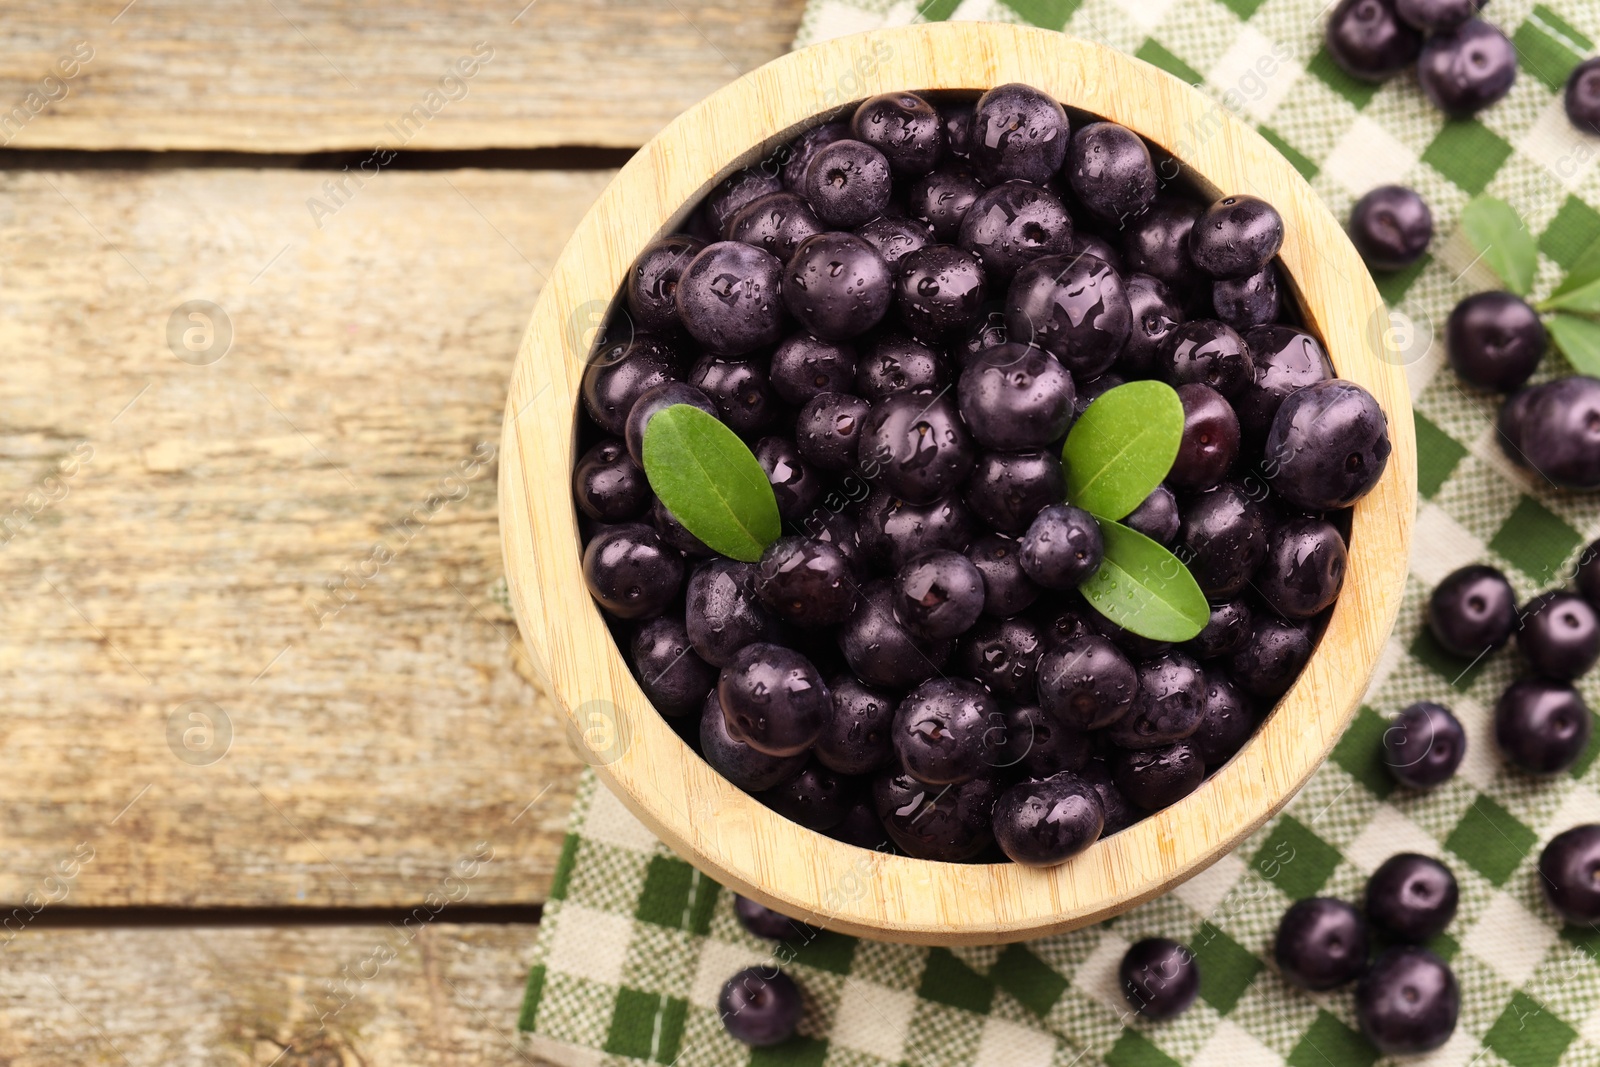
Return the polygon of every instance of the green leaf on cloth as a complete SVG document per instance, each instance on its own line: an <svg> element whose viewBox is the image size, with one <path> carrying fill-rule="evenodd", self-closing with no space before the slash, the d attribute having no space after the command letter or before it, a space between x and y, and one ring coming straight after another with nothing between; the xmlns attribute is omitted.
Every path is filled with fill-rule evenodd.
<svg viewBox="0 0 1600 1067"><path fill-rule="evenodd" d="M1546 320L1547 328L1556 346L1579 373L1600 377L1600 324L1591 319L1558 312Z"/></svg>
<svg viewBox="0 0 1600 1067"><path fill-rule="evenodd" d="M1501 280L1509 290L1519 295L1526 295L1532 287L1538 256L1535 240L1516 211L1506 201L1493 197L1480 195L1468 203L1461 215L1462 231L1485 263Z"/></svg>

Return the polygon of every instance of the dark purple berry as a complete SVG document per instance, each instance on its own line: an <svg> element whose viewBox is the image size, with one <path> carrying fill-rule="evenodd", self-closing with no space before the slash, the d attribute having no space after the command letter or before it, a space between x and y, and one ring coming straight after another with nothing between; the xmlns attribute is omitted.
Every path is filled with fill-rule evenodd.
<svg viewBox="0 0 1600 1067"><path fill-rule="evenodd" d="M804 752L815 741L827 716L831 714L831 700L828 689L814 665L802 654L778 645L759 643L743 647L722 670L717 692L732 735L767 755L788 756Z"/></svg>
<svg viewBox="0 0 1600 1067"><path fill-rule="evenodd" d="M1600 377L1574 376L1555 380L1542 386L1530 400L1520 442L1521 450L1527 462L1533 469L1558 486L1579 490L1600 489Z"/></svg>
<svg viewBox="0 0 1600 1067"><path fill-rule="evenodd" d="M854 677L844 675L834 679L830 686L832 709L814 745L814 754L824 765L844 774L866 774L885 766L893 756L891 729L897 702L895 698L866 686Z"/></svg>
<svg viewBox="0 0 1600 1067"><path fill-rule="evenodd" d="M892 853L894 848L883 825L876 812L874 804L870 797L859 797L839 824L829 831L829 835L836 840L875 852Z"/></svg>
<svg viewBox="0 0 1600 1067"><path fill-rule="evenodd" d="M1218 319L1241 332L1260 325L1273 323L1279 317L1281 306L1281 278L1277 265L1270 263L1260 271L1241 279L1217 279L1212 286L1212 307Z"/></svg>
<svg viewBox="0 0 1600 1067"><path fill-rule="evenodd" d="M992 843L991 819L999 791L994 781L985 777L974 778L956 786L929 786L906 774L885 772L874 781L873 794L876 810L888 834L897 846L914 858L944 862L965 862L979 855Z"/></svg>
<svg viewBox="0 0 1600 1067"><path fill-rule="evenodd" d="M1379 955L1357 985L1355 997L1356 1017L1362 1032L1383 1055L1410 1055L1441 1047L1453 1034L1460 1008L1460 990L1451 969L1434 954L1420 947L1406 946L1387 949Z"/></svg>
<svg viewBox="0 0 1600 1067"><path fill-rule="evenodd" d="M891 193L890 168L884 155L875 148L857 140L840 139L817 149L811 157L797 191L806 199L819 219L827 226L843 229L859 226L878 216L888 203Z"/></svg>
<svg viewBox="0 0 1600 1067"><path fill-rule="evenodd" d="M720 241L708 245L695 256L681 276L676 291L679 315L686 330L711 354L733 357L776 342L781 337L784 317L781 296L783 264L776 256L759 248L736 241Z"/></svg>
<svg viewBox="0 0 1600 1067"><path fill-rule="evenodd" d="M1120 521L1125 525L1163 545L1170 544L1178 533L1181 521L1176 499L1170 489L1163 485L1158 485L1142 503Z"/></svg>
<svg viewBox="0 0 1600 1067"><path fill-rule="evenodd" d="M1330 361L1318 340L1303 330L1285 325L1265 325L1251 328L1243 336L1253 367L1251 378L1241 387L1232 400L1245 439L1259 446L1271 428L1272 421L1284 399L1300 389L1334 377Z"/></svg>
<svg viewBox="0 0 1600 1067"><path fill-rule="evenodd" d="M1600 57L1593 57L1577 65L1568 77L1564 91L1564 107L1570 123L1580 131L1600 136Z"/></svg>
<svg viewBox="0 0 1600 1067"><path fill-rule="evenodd" d="M1594 608L1582 597L1566 591L1553 591L1536 596L1521 609L1516 637L1518 648L1536 673L1547 678L1570 681L1587 673L1600 658L1600 621Z"/></svg>
<svg viewBox="0 0 1600 1067"><path fill-rule="evenodd" d="M783 300L796 321L814 336L826 340L844 340L858 336L879 323L891 303L890 270L871 244L850 233L824 233L804 239L786 264L783 279Z"/></svg>
<svg viewBox="0 0 1600 1067"><path fill-rule="evenodd" d="M1486 0L1396 0L1395 9L1400 18L1408 24L1423 32L1436 32L1454 29L1474 16L1483 7Z"/></svg>
<svg viewBox="0 0 1600 1067"><path fill-rule="evenodd" d="M849 779L814 761L793 777L762 793L759 799L779 815L806 828L819 832L827 832L840 823L856 801L856 793Z"/></svg>
<svg viewBox="0 0 1600 1067"><path fill-rule="evenodd" d="M1014 535L1024 533L1042 509L1063 499L1067 490L1062 465L1054 450L1020 452L988 452L980 454L966 485L965 499L974 514L997 531Z"/></svg>
<svg viewBox="0 0 1600 1067"><path fill-rule="evenodd" d="M1261 502L1241 483L1230 481L1189 499L1183 512L1176 551L1208 598L1218 600L1234 597L1240 593L1265 557L1269 542L1267 513Z"/></svg>
<svg viewBox="0 0 1600 1067"><path fill-rule="evenodd" d="M821 393L849 393L852 389L857 370L858 354L852 343L819 340L806 333L796 333L781 341L771 356L768 374L772 389L787 404L802 405Z"/></svg>
<svg viewBox="0 0 1600 1067"><path fill-rule="evenodd" d="M803 461L794 442L784 437L773 436L762 438L752 452L768 478L773 490L779 514L784 521L800 521L815 507L824 487L820 475Z"/></svg>
<svg viewBox="0 0 1600 1067"><path fill-rule="evenodd" d="M894 578L896 620L906 629L917 636L934 641L954 638L970 629L983 611L984 587L982 573L964 554L947 550L939 550L917 557L906 564Z"/></svg>
<svg viewBox="0 0 1600 1067"><path fill-rule="evenodd" d="M1021 703L1031 703L1035 700L1037 672L1043 647L1038 628L1026 618L1018 616L1004 619L983 618L962 637L955 656L955 665L960 672L975 679L1000 697Z"/></svg>
<svg viewBox="0 0 1600 1067"><path fill-rule="evenodd" d="M1270 701L1280 697L1299 676L1312 652L1313 640L1306 624L1294 623L1264 615L1257 615L1250 634L1229 659L1229 670L1237 685L1249 695Z"/></svg>
<svg viewBox="0 0 1600 1067"><path fill-rule="evenodd" d="M1100 799L1105 817L1101 838L1106 838L1125 829L1141 819L1144 815L1130 803L1114 782L1111 772L1103 760L1094 759L1079 774L1096 792Z"/></svg>
<svg viewBox="0 0 1600 1067"><path fill-rule="evenodd" d="M934 785L949 785L963 783L985 772L985 733L1001 720L998 704L985 688L967 679L939 678L924 682L906 696L897 709L891 731L894 748L902 769L917 780Z"/></svg>
<svg viewBox="0 0 1600 1067"><path fill-rule="evenodd" d="M708 559L717 555L677 519L658 498L654 498L646 518L655 528L665 543L693 560Z"/></svg>
<svg viewBox="0 0 1600 1067"><path fill-rule="evenodd" d="M802 1000L800 991L791 978L780 971L757 966L740 971L726 982L719 997L718 1008L723 1025L731 1037L747 1045L762 1047L780 1044L792 1038L801 1016Z"/></svg>
<svg viewBox="0 0 1600 1067"><path fill-rule="evenodd" d="M797 935L806 935L811 929L807 925L741 895L734 894L734 912L741 925L752 935L769 940L782 941Z"/></svg>
<svg viewBox="0 0 1600 1067"><path fill-rule="evenodd" d="M1072 246L1068 251L1073 255L1087 255L1101 260L1108 265L1120 276L1124 273L1120 252L1105 238L1080 230L1074 233Z"/></svg>
<svg viewBox="0 0 1600 1067"><path fill-rule="evenodd" d="M850 561L836 546L807 537L787 536L778 539L765 550L757 566L757 593L762 603L776 616L795 625L807 628L833 627L843 622L853 613L857 598Z"/></svg>
<svg viewBox="0 0 1600 1067"><path fill-rule="evenodd" d="M945 133L947 154L965 160L970 156L972 128L975 108L972 103L952 103L939 106L942 127Z"/></svg>
<svg viewBox="0 0 1600 1067"><path fill-rule="evenodd" d="M813 236L823 233L825 228L806 202L794 193L785 191L768 194L744 206L730 220L724 235L726 239L740 242L760 248L787 263L803 241Z"/></svg>
<svg viewBox="0 0 1600 1067"><path fill-rule="evenodd" d="M1265 201L1251 195L1235 195L1218 200L1201 214L1189 235L1189 254L1198 269L1215 278L1243 278L1259 273L1276 256L1283 242L1284 224L1278 212Z"/></svg>
<svg viewBox="0 0 1600 1067"><path fill-rule="evenodd" d="M663 615L644 624L636 633L631 644L632 659L641 687L651 702L663 715L676 716L699 710L717 680L717 671L692 651L683 619L672 615Z"/></svg>
<svg viewBox="0 0 1600 1067"><path fill-rule="evenodd" d="M653 387L675 380L679 375L664 348L643 337L636 336L632 341L608 346L598 351L586 366L582 384L582 392L585 408L592 419L607 433L620 437L624 433L627 416L640 395Z"/></svg>
<svg viewBox="0 0 1600 1067"><path fill-rule="evenodd" d="M1494 738L1504 757L1516 768L1533 775L1553 775L1571 768L1587 747L1592 730L1591 714L1580 694L1570 684L1546 679L1522 679L1512 683L1498 701L1493 714Z"/></svg>
<svg viewBox="0 0 1600 1067"><path fill-rule="evenodd" d="M765 196L782 190L782 183L777 174L761 167L748 167L727 177L706 196L705 207L715 233L723 233L732 219L745 205Z"/></svg>
<svg viewBox="0 0 1600 1067"><path fill-rule="evenodd" d="M1242 598L1236 598L1211 605L1209 619L1198 635L1183 646L1184 650L1202 660L1228 656L1243 643L1252 630L1254 614L1247 601Z"/></svg>
<svg viewBox="0 0 1600 1067"><path fill-rule="evenodd" d="M1561 918L1577 926L1592 926L1600 917L1600 825L1581 824L1556 835L1542 851L1538 863L1540 881L1546 900Z"/></svg>
<svg viewBox="0 0 1600 1067"><path fill-rule="evenodd" d="M967 554L984 578L984 613L1001 618L1013 616L1027 609L1038 599L1042 591L1023 572L1020 561L1020 545L1016 540L997 534L986 534L977 538L967 550Z"/></svg>
<svg viewBox="0 0 1600 1067"><path fill-rule="evenodd" d="M1133 705L1140 688L1140 673L1120 650L1100 634L1084 633L1052 646L1039 659L1037 678L1038 699L1044 709L1063 724L1079 730L1100 729L1113 726L1123 719Z"/></svg>
<svg viewBox="0 0 1600 1067"><path fill-rule="evenodd" d="M1284 914L1278 926L1274 942L1274 958L1284 979L1294 986L1311 991L1330 991L1356 979L1366 967L1369 943L1366 921L1358 910L1344 901L1326 897L1313 897L1297 901Z"/></svg>
<svg viewBox="0 0 1600 1067"><path fill-rule="evenodd" d="M904 256L927 246L933 240L930 226L920 221L902 217L885 215L874 219L857 228L855 233L875 248L891 270L895 269Z"/></svg>
<svg viewBox="0 0 1600 1067"><path fill-rule="evenodd" d="M1133 805L1147 812L1159 811L1176 803L1194 791L1204 781L1205 765L1194 744L1189 741L1181 741L1164 747L1139 750L1115 750L1112 769L1115 783L1120 791Z"/></svg>
<svg viewBox="0 0 1600 1067"><path fill-rule="evenodd" d="M960 411L974 438L985 448L1007 451L1041 448L1063 439L1073 417L1075 394L1073 378L1055 357L1036 348L1010 343L985 349L968 362L961 375L957 391Z"/></svg>
<svg viewBox="0 0 1600 1067"><path fill-rule="evenodd" d="M1367 885L1366 913L1374 925L1396 938L1413 943L1425 942L1443 933L1456 913L1459 897L1457 881L1446 866L1435 859L1414 853L1399 853L1389 858L1374 872Z"/></svg>
<svg viewBox="0 0 1600 1067"><path fill-rule="evenodd" d="M941 116L925 99L909 91L882 94L863 101L857 108L851 120L851 134L860 141L873 146L883 153L896 176L916 176L926 174L935 167L944 149L945 137Z"/></svg>
<svg viewBox="0 0 1600 1067"><path fill-rule="evenodd" d="M1353 77L1366 82L1384 82L1417 60L1422 48L1422 35L1398 17L1393 0L1341 0L1330 17L1326 27L1326 45L1329 55L1340 68Z"/></svg>
<svg viewBox="0 0 1600 1067"><path fill-rule="evenodd" d="M782 163L782 182L785 189L803 195L803 180L811 160L820 149L837 141L852 137L848 122L832 122L812 128L801 134L785 148Z"/></svg>
<svg viewBox="0 0 1600 1067"><path fill-rule="evenodd" d="M1165 282L1147 274L1130 274L1124 277L1124 287L1130 306L1132 329L1114 366L1129 377L1140 378L1157 376L1160 354L1172 334L1186 318Z"/></svg>
<svg viewBox="0 0 1600 1067"><path fill-rule="evenodd" d="M680 405L691 406L720 420L721 414L717 405L701 389L683 382L669 381L648 389L639 395L629 412L624 425L624 437L628 454L635 464L643 466L643 440L649 422L655 415L669 407Z"/></svg>
<svg viewBox="0 0 1600 1067"><path fill-rule="evenodd" d="M1184 414L1183 430L1178 451L1167 477L1169 483L1181 490L1205 490L1220 485L1238 456L1240 447L1240 427L1233 408L1221 393L1206 384L1191 383L1178 386L1177 392Z"/></svg>
<svg viewBox="0 0 1600 1067"><path fill-rule="evenodd" d="M1106 262L1090 255L1060 255L1037 259L1017 272L1006 297L1006 331L1011 342L1037 345L1057 357L1078 379L1091 379L1109 368L1133 330L1131 306L1119 275Z"/></svg>
<svg viewBox="0 0 1600 1067"><path fill-rule="evenodd" d="M912 217L928 224L935 241L948 244L956 244L965 217L975 201L985 192L983 186L964 169L944 169L924 175L913 182L908 195L908 210Z"/></svg>
<svg viewBox="0 0 1600 1067"><path fill-rule="evenodd" d="M1119 976L1125 998L1136 1014L1157 1021L1173 1018L1187 1010L1196 998L1200 984L1200 968L1192 952L1177 942L1162 938L1149 938L1135 943L1124 956L1119 968Z"/></svg>
<svg viewBox="0 0 1600 1067"><path fill-rule="evenodd" d="M1142 662L1137 666L1138 685L1130 709L1107 728L1106 736L1113 743L1125 749L1153 749L1186 739L1198 729L1205 712L1206 684L1205 674L1196 661L1182 653L1175 652Z"/></svg>
<svg viewBox="0 0 1600 1067"><path fill-rule="evenodd" d="M1397 185L1384 185L1369 191L1356 202L1349 217L1348 232L1359 253L1370 268L1380 271L1398 271L1417 261L1427 249L1433 236L1433 222L1430 208L1414 189Z"/></svg>
<svg viewBox="0 0 1600 1067"><path fill-rule="evenodd" d="M1529 410L1542 391L1542 385L1522 389L1514 393L1502 403L1496 420L1497 441L1504 455L1516 466L1523 469L1530 469L1529 460L1522 451L1522 436Z"/></svg>
<svg viewBox="0 0 1600 1067"><path fill-rule="evenodd" d="M1453 30L1432 34L1423 46L1417 65L1417 78L1425 94L1439 109L1452 118L1463 118L1473 115L1503 98L1511 89L1517 74L1517 55L1515 47L1499 28L1474 17Z"/></svg>
<svg viewBox="0 0 1600 1067"><path fill-rule="evenodd" d="M954 402L948 397L898 393L874 404L858 443L861 470L897 496L913 504L928 504L953 490L973 468L975 457L971 439Z"/></svg>
<svg viewBox="0 0 1600 1067"><path fill-rule="evenodd" d="M1044 588L1060 590L1074 589L1099 569L1104 555L1104 542L1098 523L1090 513L1072 505L1054 504L1039 512L1021 539L1021 565L1029 578Z"/></svg>
<svg viewBox="0 0 1600 1067"><path fill-rule="evenodd" d="M1227 397L1239 396L1254 379L1254 366L1251 352L1240 333L1219 320L1200 319L1182 323L1172 331L1157 358L1155 368L1161 376L1174 385L1204 384Z"/></svg>
<svg viewBox="0 0 1600 1067"><path fill-rule="evenodd" d="M831 471L847 470L855 466L858 454L860 434L870 412L870 404L859 397L839 392L827 392L819 395L806 402L796 418L795 443L801 458L815 468Z"/></svg>
<svg viewBox="0 0 1600 1067"><path fill-rule="evenodd" d="M1037 780L1026 781L1013 786L1001 795L994 810L994 836L1001 849L1013 862L1035 867L1054 866L1083 851L1097 840L1104 824L1104 813L1098 794L1087 782L1069 772Z"/></svg>
<svg viewBox="0 0 1600 1067"><path fill-rule="evenodd" d="M625 523L602 529L585 547L582 564L584 579L591 595L609 614L626 619L646 618L660 613L678 595L683 579L682 557L666 545L652 527L639 523Z"/></svg>
<svg viewBox="0 0 1600 1067"><path fill-rule="evenodd" d="M707 696L701 715L699 737L703 756L707 764L738 788L748 793L759 793L775 786L799 773L808 760L804 753L787 757L776 757L761 752L731 734L717 692L714 688Z"/></svg>
<svg viewBox="0 0 1600 1067"><path fill-rule="evenodd" d="M755 591L757 572L755 565L726 559L714 559L700 566L690 575L687 591L686 629L695 652L714 666L725 667L732 663L738 651L748 644L781 640L785 628L761 606Z"/></svg>
<svg viewBox="0 0 1600 1067"><path fill-rule="evenodd" d="M848 390L873 403L897 393L937 393L946 387L949 377L944 356L931 347L905 334L896 331L881 334L872 343L859 363L853 389Z"/></svg>
<svg viewBox="0 0 1600 1067"><path fill-rule="evenodd" d="M1063 172L1076 198L1102 222L1120 224L1141 214L1149 208L1156 194L1158 181L1148 148L1137 134L1123 126L1110 122L1094 122L1079 128L1071 138L1069 155Z"/></svg>
<svg viewBox="0 0 1600 1067"><path fill-rule="evenodd" d="M1548 336L1540 316L1527 302L1509 292L1490 291L1472 295L1459 302L1450 314L1446 329L1447 354L1452 367L1462 380L1483 388L1509 392L1521 386L1534 372L1548 345Z"/></svg>
<svg viewBox="0 0 1600 1067"><path fill-rule="evenodd" d="M1467 742L1465 731L1449 709L1435 703L1419 702L1406 707L1386 729L1382 741L1382 758L1390 773L1401 784L1420 791L1435 788L1453 776L1464 758Z"/></svg>
<svg viewBox="0 0 1600 1067"><path fill-rule="evenodd" d="M1332 605L1339 595L1347 568L1347 551L1343 537L1332 523L1320 518L1300 517L1287 520L1272 532L1266 557L1256 575L1255 587L1270 606L1289 619L1310 619Z"/></svg>
<svg viewBox="0 0 1600 1067"><path fill-rule="evenodd" d="M1080 417L1091 403L1110 390L1126 383L1126 379L1114 372L1106 372L1079 386L1075 409L1075 417Z"/></svg>
<svg viewBox="0 0 1600 1067"><path fill-rule="evenodd" d="M1575 576L1575 583L1578 590L1593 607L1600 609L1600 540L1588 545L1580 557Z"/></svg>
<svg viewBox="0 0 1600 1067"><path fill-rule="evenodd" d="M654 242L641 253L629 274L625 287L625 299L629 316L635 330L651 332L668 332L679 324L679 319L675 293L679 279L691 260L704 246L704 242L685 234L673 234Z"/></svg>
<svg viewBox="0 0 1600 1067"><path fill-rule="evenodd" d="M932 244L902 257L893 273L894 294L903 323L918 338L932 341L965 331L975 320L985 297L985 278L981 263L972 253L949 244Z"/></svg>
<svg viewBox="0 0 1600 1067"><path fill-rule="evenodd" d="M1122 236L1122 254L1128 271L1152 276L1177 289L1184 290L1196 284L1195 268L1188 251L1189 236L1202 210L1188 199L1160 198L1143 215L1130 221Z"/></svg>
<svg viewBox="0 0 1600 1067"><path fill-rule="evenodd" d="M895 619L891 583L877 580L862 588L856 611L839 630L837 637L840 648L852 671L867 685L905 691L938 675L951 649L951 642L930 642L918 639L905 630Z"/></svg>
<svg viewBox="0 0 1600 1067"><path fill-rule="evenodd" d="M881 490L874 490L860 509L858 541L868 558L897 570L911 560L927 552L942 549L963 552L972 543L975 525L970 511L958 497L945 497L926 505L914 505Z"/></svg>
<svg viewBox="0 0 1600 1067"><path fill-rule="evenodd" d="M1189 738L1209 772L1219 768L1236 754L1254 732L1256 723L1252 701L1238 689L1227 675L1219 671L1211 671L1206 674L1206 686L1201 724Z"/></svg>
<svg viewBox="0 0 1600 1067"><path fill-rule="evenodd" d="M1305 387L1287 398L1276 413L1265 444L1265 469L1272 488L1290 504L1314 511L1348 507L1370 491L1384 472L1391 451L1386 414L1369 392L1351 381L1333 380Z"/></svg>
<svg viewBox="0 0 1600 1067"><path fill-rule="evenodd" d="M1014 179L1040 184L1060 170L1069 146L1070 124L1060 103L1030 86L1013 83L991 88L981 96L976 106L971 131L969 157L981 180L991 185Z"/></svg>
<svg viewBox="0 0 1600 1067"><path fill-rule="evenodd" d="M1024 181L1007 181L983 192L971 204L962 220L956 242L981 260L987 279L996 286L1007 284L1025 264L1041 257L1070 252L1074 229L1071 217L1059 199L1045 188Z"/></svg>
<svg viewBox="0 0 1600 1067"><path fill-rule="evenodd" d="M987 762L1000 769L1016 767L1033 778L1044 778L1064 771L1075 772L1083 769L1092 758L1094 743L1089 733L1068 726L1036 705L1022 704L1006 709L1003 730L992 729L987 736Z"/></svg>
<svg viewBox="0 0 1600 1067"><path fill-rule="evenodd" d="M573 471L573 494L579 509L590 518L606 523L620 523L638 518L651 503L652 493L643 471L629 455L623 442L609 437L589 449L578 461Z"/></svg>
<svg viewBox="0 0 1600 1067"><path fill-rule="evenodd" d="M688 376L688 383L698 389L715 404L715 412L728 427L741 436L755 434L770 425L777 416L779 405L761 362L708 355L696 361Z"/></svg>

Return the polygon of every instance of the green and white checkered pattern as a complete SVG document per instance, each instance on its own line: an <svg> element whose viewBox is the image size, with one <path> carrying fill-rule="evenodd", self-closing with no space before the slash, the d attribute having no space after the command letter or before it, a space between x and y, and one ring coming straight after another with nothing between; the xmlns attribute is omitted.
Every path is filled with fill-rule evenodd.
<svg viewBox="0 0 1600 1067"><path fill-rule="evenodd" d="M1461 207L1481 191L1509 200L1539 240L1538 298L1600 234L1600 139L1579 136L1565 121L1559 91L1569 69L1600 40L1600 2L1571 0L1556 10L1524 0L1492 0L1487 14L1513 38L1522 64L1510 97L1472 120L1445 122L1406 75L1378 88L1345 78L1322 50L1322 0L812 0L797 43L916 19L983 18L1060 28L1138 55L1211 92L1281 149L1340 217L1371 186L1393 181L1417 187L1433 208L1437 235L1430 258L1377 284L1413 335L1407 371L1416 403L1421 501L1407 599L1364 706L1329 762L1286 810L1239 850L1167 896L1096 928L1004 948L927 949L860 941L830 932L779 952L808 998L801 1039L754 1052L723 1034L714 1005L721 983L744 965L773 961L773 946L745 934L732 913L732 896L668 852L591 777L585 778L542 927L521 1025L532 1048L560 1062L738 1065L1108 1067L1369 1067L1380 1058L1355 1029L1349 991L1311 996L1286 987L1269 961L1272 930L1289 901L1317 893L1358 900L1367 874L1395 851L1435 853L1454 869L1463 890L1459 916L1434 947L1451 961L1463 989L1463 1013L1452 1041L1418 1062L1439 1067L1570 1067L1600 1063L1600 930L1563 928L1542 902L1533 867L1541 844L1568 825L1600 819L1600 738L1570 774L1542 782L1503 771L1493 753L1488 711L1518 669L1512 649L1469 665L1434 646L1420 620L1428 591L1444 574L1471 561L1503 568L1522 597L1564 581L1584 544L1600 535L1600 496L1563 493L1505 462L1492 438L1498 399L1461 387L1432 338L1460 297L1495 284L1455 231ZM1377 759L1386 719L1420 698L1451 705L1468 728L1469 752L1457 778L1428 796L1396 790ZM1160 1025L1126 1017L1114 974L1125 947L1148 935L1170 936L1192 946L1203 970L1201 1000L1186 1016ZM1552 351L1536 381L1572 372ZM1581 683L1591 707L1600 707L1600 676Z"/></svg>

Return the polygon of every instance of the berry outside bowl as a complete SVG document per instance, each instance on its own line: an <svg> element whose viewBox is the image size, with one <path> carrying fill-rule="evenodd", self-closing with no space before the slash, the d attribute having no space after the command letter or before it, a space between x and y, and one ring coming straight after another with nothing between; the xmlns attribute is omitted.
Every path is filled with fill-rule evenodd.
<svg viewBox="0 0 1600 1067"><path fill-rule="evenodd" d="M1011 942L1088 925L1165 892L1226 854L1286 803L1320 764L1347 724L1378 662L1404 589L1415 502L1415 443L1406 382L1388 340L1388 315L1360 258L1329 211L1286 160L1215 101L1141 60L1058 33L997 24L951 23L907 27L836 39L780 58L724 87L673 121L626 164L583 219L546 282L519 351L509 388L500 479L501 529L511 599L523 634L566 720L573 743L625 805L674 850L719 882L786 913L841 932L896 941L949 944ZM607 318L633 259L657 236L672 231L715 183L856 100L891 90L981 90L1009 82L1027 83L1072 106L1126 125L1178 159L1208 196L1250 192L1277 206L1287 227L1279 260L1310 330L1322 337L1338 374L1369 389L1386 411L1394 450L1383 478L1354 508L1347 580L1324 634L1302 675L1242 751L1190 796L1055 868L946 864L877 853L840 843L785 820L719 776L685 744L643 694L582 580L579 524L570 493L582 372L597 328Z"/></svg>

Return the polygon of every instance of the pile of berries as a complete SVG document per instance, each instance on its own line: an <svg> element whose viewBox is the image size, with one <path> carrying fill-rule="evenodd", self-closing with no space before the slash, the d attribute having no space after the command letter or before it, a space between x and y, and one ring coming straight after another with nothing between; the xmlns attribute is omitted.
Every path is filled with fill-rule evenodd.
<svg viewBox="0 0 1600 1067"><path fill-rule="evenodd" d="M1126 127L1075 114L1026 85L1002 85L975 99L887 93L804 133L771 159L722 181L678 232L645 249L624 283L624 307L586 371L574 496L585 521L584 575L648 697L713 768L790 820L848 842L934 860L1053 864L1188 794L1238 750L1304 667L1345 576L1348 508L1378 481L1390 453L1385 414L1368 392L1336 377L1319 341L1304 329L1276 264L1284 223L1272 206L1249 195L1202 201L1182 177L1164 182L1149 145ZM1168 476L1123 523L1174 552L1211 604L1209 624L1178 645L1143 638L1094 611L1075 590L1102 565L1102 530L1090 513L1066 503L1061 441L1090 402L1133 378L1173 385L1183 408L1182 440ZM710 413L745 441L767 476L786 530L755 563L717 556L655 497L641 457L646 424L679 404Z"/></svg>
<svg viewBox="0 0 1600 1067"><path fill-rule="evenodd" d="M1325 28L1328 54L1348 75L1367 82L1383 82L1415 64L1418 81L1432 103L1450 117L1468 117L1503 98L1514 84L1517 68L1515 46L1498 28L1475 16L1485 0L1340 0Z"/></svg>

